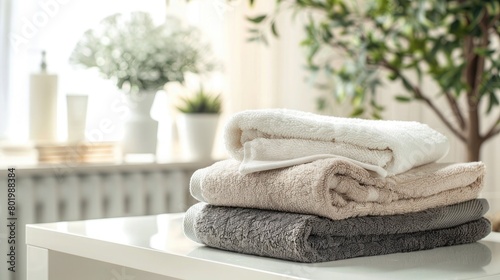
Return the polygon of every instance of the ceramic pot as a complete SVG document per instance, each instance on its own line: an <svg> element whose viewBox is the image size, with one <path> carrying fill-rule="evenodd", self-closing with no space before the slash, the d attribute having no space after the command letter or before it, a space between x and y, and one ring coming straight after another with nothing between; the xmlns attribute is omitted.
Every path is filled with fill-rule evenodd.
<svg viewBox="0 0 500 280"><path fill-rule="evenodd" d="M191 160L202 160L211 159L212 152L218 125L219 115L217 114L180 114L177 118L178 135L180 144L182 148L184 157Z"/></svg>

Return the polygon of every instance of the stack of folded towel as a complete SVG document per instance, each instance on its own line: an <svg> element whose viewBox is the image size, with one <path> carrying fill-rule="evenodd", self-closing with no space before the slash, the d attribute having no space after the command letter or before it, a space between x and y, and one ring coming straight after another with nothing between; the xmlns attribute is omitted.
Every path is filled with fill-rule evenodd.
<svg viewBox="0 0 500 280"><path fill-rule="evenodd" d="M477 242L490 232L491 225L483 216L488 209L488 201L477 198L483 184L484 166L481 162L463 163L435 163L449 151L446 137L423 124L414 122L365 120L330 117L283 109L245 111L234 115L227 124L224 135L227 150L233 159L221 161L194 173L190 183L191 195L201 202L191 207L186 213L184 221L184 233L192 240L209 246L231 251L303 262L318 262L429 249L437 247Z"/></svg>

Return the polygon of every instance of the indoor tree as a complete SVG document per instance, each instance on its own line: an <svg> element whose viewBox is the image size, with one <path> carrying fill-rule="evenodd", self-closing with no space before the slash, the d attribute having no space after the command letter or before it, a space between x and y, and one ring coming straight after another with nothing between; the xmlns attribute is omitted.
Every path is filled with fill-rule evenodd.
<svg viewBox="0 0 500 280"><path fill-rule="evenodd" d="M489 128L481 129L482 120L499 105L498 95L500 87L500 1L467 0L300 0L276 0L276 9L272 12L247 18L254 24L250 31L250 41L266 41L267 33L279 38L279 27L276 23L276 17L287 10L292 10L294 14L305 14L307 19L304 25L306 35L301 44L307 51L307 68L315 75L327 75L334 85L331 91L335 101L349 100L354 106L353 116L369 113L375 118L379 118L383 107L376 102L375 94L381 85L381 73L386 74L390 80L401 82L406 91L395 98L401 102L421 102L428 106L451 131L458 138L468 147L468 161L479 161L481 147L485 142L500 133L500 114ZM437 92L423 92L422 87L423 76L435 82ZM338 67L329 55L332 51L345 56L344 63ZM319 110L328 106L329 98L318 99ZM443 99L448 108L438 105L438 99ZM257 0L249 0L251 6Z"/></svg>

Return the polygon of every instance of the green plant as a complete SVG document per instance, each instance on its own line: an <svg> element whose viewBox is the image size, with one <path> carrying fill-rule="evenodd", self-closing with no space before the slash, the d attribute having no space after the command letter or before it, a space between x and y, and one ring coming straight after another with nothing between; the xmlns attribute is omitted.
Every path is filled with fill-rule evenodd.
<svg viewBox="0 0 500 280"><path fill-rule="evenodd" d="M397 81L404 85L405 92L395 98L401 102L421 102L433 111L438 117L468 149L468 160L473 161L479 160L481 147L488 140L500 133L500 115L485 129L481 129L484 117L500 104L498 97L500 86L500 2L475 0L412 0L276 0L276 11L247 18L256 26L250 30L251 40L265 40L267 32L278 36L275 18L286 9L306 14L307 20L304 26L306 34L301 44L307 51L307 67L313 75L327 75L334 84L331 97L320 98L317 103L320 109L328 108L330 100L344 101L349 100L354 106L353 116L370 113L374 118L380 118L383 108L376 100L377 89L382 83L380 74L386 74L390 80ZM436 92L423 92L422 87L423 76L434 83ZM340 65L331 59L330 53L341 53L345 58L345 63ZM438 105L438 99L443 99L445 105ZM248 0L252 5L256 0Z"/></svg>
<svg viewBox="0 0 500 280"><path fill-rule="evenodd" d="M155 25L152 18L148 13L140 12L135 12L128 15L116 14L103 19L97 28L86 31L70 56L70 63L88 68L97 68L102 75L106 78L115 80L116 86L126 92L151 91L156 91L162 88L168 81L175 81L184 82L184 72L202 73L211 70L214 66L208 57L210 52L208 46L200 42L200 32L193 27L185 26L176 18L168 17L163 24Z"/></svg>
<svg viewBox="0 0 500 280"><path fill-rule="evenodd" d="M190 114L219 114L221 111L221 102L220 95L214 96L206 92L201 88L193 97L189 98L185 97L180 99L184 103L176 108L183 113Z"/></svg>

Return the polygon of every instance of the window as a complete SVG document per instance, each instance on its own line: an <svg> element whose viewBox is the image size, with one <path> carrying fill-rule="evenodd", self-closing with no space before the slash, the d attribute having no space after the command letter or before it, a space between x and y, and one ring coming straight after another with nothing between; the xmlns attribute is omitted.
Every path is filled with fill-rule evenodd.
<svg viewBox="0 0 500 280"><path fill-rule="evenodd" d="M28 138L29 100L29 74L39 71L42 49L47 52L48 71L59 74L58 97L58 114L59 139L65 139L65 95L69 93L80 93L89 94L91 99L93 112L107 112L98 105L106 104L106 98L112 98L116 90L111 82L99 79L97 74L90 71L76 70L68 63L68 59L75 45L85 30L89 29L105 17L117 13L134 11L138 10L150 12L156 20L162 20L166 12L165 0L145 0L141 1L127 0L43 0L39 1L31 0L18 1L0 0L2 13L6 12L7 16L1 16L0 75L0 81L8 81L8 83L1 82L1 102L0 109L2 113L0 131L6 124L7 114L4 107L10 108L10 125L8 131L9 138L13 140L24 140ZM10 30L10 35L5 31Z"/></svg>

